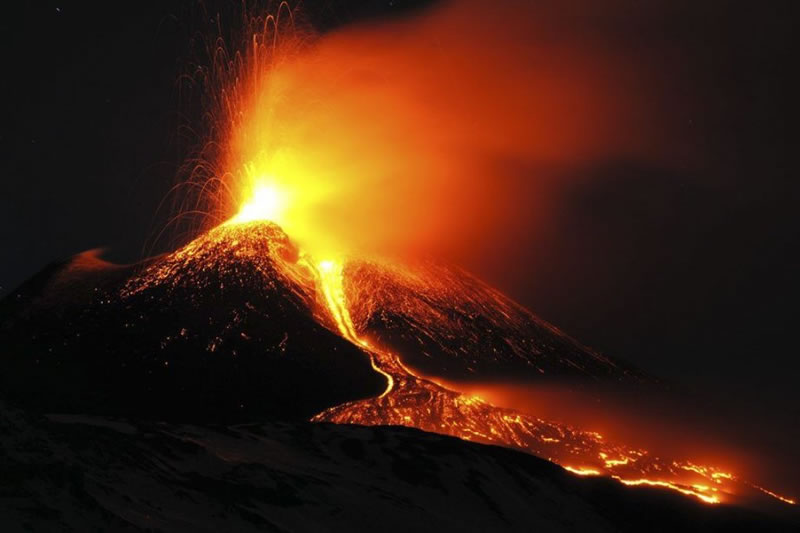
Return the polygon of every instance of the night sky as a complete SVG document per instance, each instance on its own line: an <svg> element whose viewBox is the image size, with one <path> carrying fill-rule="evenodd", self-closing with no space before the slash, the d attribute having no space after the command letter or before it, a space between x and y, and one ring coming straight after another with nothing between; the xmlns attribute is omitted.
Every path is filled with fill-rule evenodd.
<svg viewBox="0 0 800 533"><path fill-rule="evenodd" d="M798 242L797 123L794 111L799 88L793 78L797 65L792 33L797 20L793 2L702 2L700 8L688 3L661 19L656 2L646 31L663 31L673 61L689 65L673 99L677 109L685 99L700 103L678 131L668 133L664 143L690 147L707 157L689 172L645 160L604 161L570 170L592 179L576 180L562 192L561 210L553 226L512 243L498 242L492 251L510 259L502 262L471 259L466 265L571 335L600 350L631 361L654 374L741 401L780 408L795 429L800 428L800 401L795 389L800 368L796 338ZM0 216L3 247L0 282L4 294L50 262L90 248L106 247L109 260L132 261L142 258L147 241L164 225L167 211L156 212L192 145L191 135L178 129L186 122L176 81L192 58L191 35L203 29L197 2L100 3L82 2L37 2L4 8L0 21L3 56ZM312 23L323 32L354 21L405 14L430 2L306 2ZM630 36L643 29L634 24L612 30Z"/></svg>

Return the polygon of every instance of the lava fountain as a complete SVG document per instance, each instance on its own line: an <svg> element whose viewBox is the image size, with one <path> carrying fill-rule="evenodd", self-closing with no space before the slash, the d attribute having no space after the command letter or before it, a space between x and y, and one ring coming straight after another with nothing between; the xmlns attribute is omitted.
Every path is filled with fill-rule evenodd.
<svg viewBox="0 0 800 533"><path fill-rule="evenodd" d="M485 178L470 186L469 157L454 157L446 125L412 105L431 65L418 64L419 78L398 85L382 78L386 70L369 70L373 51L363 48L355 57L338 35L323 43L313 40L297 21L297 13L284 1L271 16L247 18L240 49L230 54L220 39L209 48L213 66L202 71L215 135L206 145L217 147L211 159L195 167L183 188L199 192L192 207L211 214L211 231L225 239L247 240L253 224L269 221L281 227L300 247L297 259L283 263L287 274L313 286L315 315L328 328L370 355L373 370L386 378L386 390L376 397L337 405L313 416L312 421L372 425L401 425L479 442L511 447L549 459L579 476L608 476L626 485L667 488L709 504L731 501L755 491L792 505L796 501L745 481L726 469L685 459L660 457L634 446L611 442L598 433L492 405L479 397L458 393L436 378L422 376L406 362L416 354L413 343L397 345L374 333L375 309L403 319L423 346L427 339L468 339L449 352L452 361L472 369L489 364L519 366L541 375L559 368L586 375L604 374L627 380L641 379L636 371L579 345L503 295L460 270L439 265L411 266L399 261L376 260L361 252L366 246L389 242L401 249L430 233L470 228L462 220L486 221L503 206L487 205ZM559 141L585 152L590 141L567 134L569 122L560 131ZM563 85L581 87L581 74L565 73L548 89L554 92ZM486 352L480 343L497 332L512 332ZM460 203L461 222L452 225L452 210L442 206ZM560 105L567 106L585 95L572 89ZM597 123L602 118L590 112L581 125ZM470 232L475 239L485 234L485 230ZM413 71L401 65L397 68L406 75ZM522 142L532 142L531 135L522 135Z"/></svg>

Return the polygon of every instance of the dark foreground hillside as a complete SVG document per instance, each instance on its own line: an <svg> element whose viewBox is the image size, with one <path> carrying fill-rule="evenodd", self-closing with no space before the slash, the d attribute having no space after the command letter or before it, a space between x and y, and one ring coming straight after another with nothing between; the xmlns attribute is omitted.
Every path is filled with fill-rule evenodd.
<svg viewBox="0 0 800 533"><path fill-rule="evenodd" d="M32 415L0 403L0 530L5 532L28 531L404 531L797 531L789 524L727 506L706 506L680 496L647 489L628 489L608 480L576 478L549 462L525 454L404 428L343 426L305 423L270 423L210 427L137 422L76 415Z"/></svg>

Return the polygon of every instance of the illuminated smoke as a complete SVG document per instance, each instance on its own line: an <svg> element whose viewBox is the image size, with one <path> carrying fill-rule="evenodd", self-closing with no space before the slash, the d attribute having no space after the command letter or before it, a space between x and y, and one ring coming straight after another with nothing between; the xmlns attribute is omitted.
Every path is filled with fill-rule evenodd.
<svg viewBox="0 0 800 533"><path fill-rule="evenodd" d="M653 132L668 127L652 101L654 93L643 88L649 69L586 29L586 17L520 2L494 3L468 1L444 3L418 17L352 27L317 37L285 3L269 17L260 12L247 19L238 43L210 42L211 65L196 76L206 86L210 136L193 170L184 211L209 213L212 226L227 219L258 195L280 212L272 218L303 245L321 254L346 250L480 254L486 242L512 239L540 230L554 214L555 194L561 184L552 169L572 168L597 160L634 157L653 150Z"/></svg>

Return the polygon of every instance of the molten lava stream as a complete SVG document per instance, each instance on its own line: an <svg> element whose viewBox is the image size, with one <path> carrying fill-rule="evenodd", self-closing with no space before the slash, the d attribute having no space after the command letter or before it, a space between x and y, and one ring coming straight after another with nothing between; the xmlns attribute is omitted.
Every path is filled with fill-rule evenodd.
<svg viewBox="0 0 800 533"><path fill-rule="evenodd" d="M358 336L347 307L343 286L342 262L330 260L324 260L319 262L313 270L317 276L324 299L325 305L331 317L335 322L338 329L342 336L369 352L372 366L375 370L387 378L387 387L380 397L384 397L391 392L394 386L394 379L392 373L385 371L378 359L382 353L371 348L368 342Z"/></svg>
<svg viewBox="0 0 800 533"><path fill-rule="evenodd" d="M706 490L704 485L645 478L657 472L662 476L672 473L676 477L686 472L679 463L662 467L658 458L649 458L646 452L605 443L601 435L552 423L511 410L493 406L476 397L465 396L413 374L396 355L373 345L357 333L350 316L343 288L342 262L326 260L319 263L316 269L324 304L341 334L370 353L373 368L387 377L388 385L382 396L333 407L314 417L313 421L368 425L401 425L469 440L514 447L549 459L580 475L609 475L628 485L648 485L670 488L695 497L707 503L719 503L724 486ZM703 482L718 471L710 469L694 472ZM588 465L579 468L569 464ZM603 465L597 466L598 458Z"/></svg>
<svg viewBox="0 0 800 533"><path fill-rule="evenodd" d="M714 504L729 500L730 496L748 485L784 503L795 504L793 500L759 487L741 482L732 474L711 466L698 465L687 461L670 461L651 455L648 451L608 442L599 434L548 421L510 409L494 406L475 396L466 396L415 374L405 366L397 355L373 344L359 334L351 318L343 286L343 262L326 260L316 264L314 271L317 276L321 302L341 335L369 353L373 368L387 377L387 389L378 397L335 406L315 416L311 420L347 424L372 425L400 425L484 443L513 447L553 461L572 473L583 476L608 476L628 486L646 486L670 489L709 504Z"/></svg>
<svg viewBox="0 0 800 533"><path fill-rule="evenodd" d="M334 406L313 417L312 421L367 425L399 425L484 443L512 447L553 461L573 473L584 476L608 476L628 486L648 486L670 489L711 504L730 500L731 495L747 491L763 494L792 505L794 501L757 486L739 481L734 475L714 467L660 458L644 450L608 442L600 434L545 420L510 409L492 405L478 397L462 394L432 380L419 376L405 366L398 355L375 344L360 334L352 319L344 286L344 261L333 259L317 260L300 249L293 261L279 261L279 271L306 287L312 282L318 309L314 311L317 319L369 354L373 369L387 378L387 386L381 396ZM238 214L223 225L228 229L275 218L282 212L280 191L263 185L241 209Z"/></svg>

